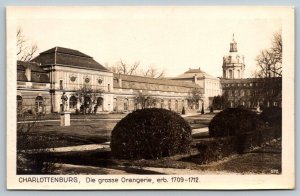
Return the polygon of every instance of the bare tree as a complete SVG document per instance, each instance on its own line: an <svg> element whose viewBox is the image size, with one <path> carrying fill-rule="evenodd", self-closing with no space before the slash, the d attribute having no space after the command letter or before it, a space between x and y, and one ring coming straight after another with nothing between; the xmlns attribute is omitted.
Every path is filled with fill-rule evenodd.
<svg viewBox="0 0 300 196"><path fill-rule="evenodd" d="M151 66L146 70L141 70L141 75L146 77L155 78L160 78L164 77L164 70L161 71L156 68L152 66Z"/></svg>
<svg viewBox="0 0 300 196"><path fill-rule="evenodd" d="M107 63L105 63L105 67L109 70L115 73L118 73L128 75L138 75L153 78L160 78L164 77L164 72L163 70L161 71L153 66L151 66L147 69L144 70L139 68L140 62L138 61L136 61L132 64L125 63L121 58L120 61L115 65L111 66Z"/></svg>
<svg viewBox="0 0 300 196"><path fill-rule="evenodd" d="M125 74L128 75L132 75L136 74L138 68L140 64L140 63L141 62L137 61L132 64L125 63L121 58L120 61L115 65L111 66L110 67L107 63L106 68L115 73Z"/></svg>
<svg viewBox="0 0 300 196"><path fill-rule="evenodd" d="M146 93L140 92L139 91L136 97L136 104L140 105L142 109L146 108L150 108L155 107L156 103L157 103L157 99L156 99L150 95Z"/></svg>
<svg viewBox="0 0 300 196"><path fill-rule="evenodd" d="M194 88L190 93L189 97L187 98L189 106L194 107L195 107L199 108L199 104L198 106L200 100L202 100L202 95L203 93L201 89L199 88Z"/></svg>
<svg viewBox="0 0 300 196"><path fill-rule="evenodd" d="M30 61L34 56L38 50L37 44L30 44L30 46L29 46L25 37L23 34L23 31L21 27L20 26L17 30L16 39L17 37L17 59L23 61Z"/></svg>
<svg viewBox="0 0 300 196"><path fill-rule="evenodd" d="M89 114L93 112L97 106L97 98L102 95L103 91L102 89L94 89L91 87L87 85L85 85L76 91L75 96L79 99L81 106L81 112L84 114Z"/></svg>
<svg viewBox="0 0 300 196"><path fill-rule="evenodd" d="M282 50L283 52L282 43L282 39L281 30L273 34L271 47L268 49L262 50L256 59L258 68L253 75L258 78L256 82L256 85L252 87L251 91L251 95L249 97L251 101L253 107L258 107L259 105L265 107L269 107L273 103L279 103L281 99L282 93L281 76L282 78Z"/></svg>
<svg viewBox="0 0 300 196"><path fill-rule="evenodd" d="M255 77L263 78L276 77L281 77L282 75L282 40L281 31L280 31L273 33L272 43L272 47L268 49L262 50L258 56L257 55L256 61L258 68L255 73Z"/></svg>

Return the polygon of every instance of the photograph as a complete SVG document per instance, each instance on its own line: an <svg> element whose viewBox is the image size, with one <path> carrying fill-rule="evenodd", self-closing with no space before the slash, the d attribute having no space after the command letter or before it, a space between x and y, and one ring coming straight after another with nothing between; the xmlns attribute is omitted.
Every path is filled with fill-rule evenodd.
<svg viewBox="0 0 300 196"><path fill-rule="evenodd" d="M60 6L11 6L6 8L7 42L7 177L9 189L220 189L293 189L295 180L294 149L294 7L246 6L147 6L96 6L92 7Z"/></svg>

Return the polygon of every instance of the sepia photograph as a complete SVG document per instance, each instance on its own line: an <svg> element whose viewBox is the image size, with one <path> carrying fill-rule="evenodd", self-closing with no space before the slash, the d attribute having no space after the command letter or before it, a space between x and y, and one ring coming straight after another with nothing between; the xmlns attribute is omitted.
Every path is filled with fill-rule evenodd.
<svg viewBox="0 0 300 196"><path fill-rule="evenodd" d="M202 189L293 189L295 180L294 158L294 7L202 7L198 6L128 7L45 7L7 7L7 177L9 189Z"/></svg>

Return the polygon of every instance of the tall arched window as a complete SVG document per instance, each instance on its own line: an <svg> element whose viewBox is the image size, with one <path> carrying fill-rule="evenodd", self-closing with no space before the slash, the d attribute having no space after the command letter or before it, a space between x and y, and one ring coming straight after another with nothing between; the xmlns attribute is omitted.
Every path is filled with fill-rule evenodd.
<svg viewBox="0 0 300 196"><path fill-rule="evenodd" d="M171 100L169 100L168 103L168 109L171 110Z"/></svg>
<svg viewBox="0 0 300 196"><path fill-rule="evenodd" d="M21 96L19 95L17 95L17 111L20 112L22 111L22 104L23 100Z"/></svg>
<svg viewBox="0 0 300 196"><path fill-rule="evenodd" d="M178 112L178 100L176 100L175 103L175 111Z"/></svg>
<svg viewBox="0 0 300 196"><path fill-rule="evenodd" d="M124 111L128 111L128 103L129 103L127 98L126 100L125 98L124 103Z"/></svg>
<svg viewBox="0 0 300 196"><path fill-rule="evenodd" d="M69 102L69 108L72 109L76 109L77 103L77 98L75 96L71 96Z"/></svg>
<svg viewBox="0 0 300 196"><path fill-rule="evenodd" d="M244 90L240 90L240 94L241 96L245 96Z"/></svg>
<svg viewBox="0 0 300 196"><path fill-rule="evenodd" d="M232 79L233 79L233 74L232 70L229 70L229 78Z"/></svg>
<svg viewBox="0 0 300 196"><path fill-rule="evenodd" d="M161 103L161 108L164 108L164 100L162 98Z"/></svg>
<svg viewBox="0 0 300 196"><path fill-rule="evenodd" d="M113 111L115 111L116 113L117 109L117 100L118 99L114 98L113 103Z"/></svg>
<svg viewBox="0 0 300 196"><path fill-rule="evenodd" d="M35 106L36 112L40 113L44 112L43 111L44 102L43 97L39 96L37 96L35 100Z"/></svg>
<svg viewBox="0 0 300 196"><path fill-rule="evenodd" d="M103 98L102 97L98 97L97 100L97 106L101 108L103 107Z"/></svg>

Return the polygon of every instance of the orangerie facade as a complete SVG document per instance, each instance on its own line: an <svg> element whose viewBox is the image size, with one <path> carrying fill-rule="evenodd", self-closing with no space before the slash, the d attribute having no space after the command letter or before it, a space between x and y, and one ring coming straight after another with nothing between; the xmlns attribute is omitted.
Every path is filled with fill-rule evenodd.
<svg viewBox="0 0 300 196"><path fill-rule="evenodd" d="M137 101L137 97L141 94L146 97L150 97L155 100L155 104L150 106L168 109L178 112L182 112L183 106L188 111L196 110L188 105L187 99L193 89L198 88L202 91L199 85L192 83L177 81L166 79L156 79L145 77L112 73L103 66L97 62L91 57L76 50L60 47L56 47L41 53L30 62L17 61L17 101L18 111L27 111L43 113L61 112L61 97L64 92L68 98L67 109L71 112L75 112L80 109L81 104L76 92L85 85L93 89L101 89L101 93L92 104L97 105L97 113L106 112L129 112L143 107Z"/></svg>
<svg viewBox="0 0 300 196"><path fill-rule="evenodd" d="M223 95L228 100L227 107L236 107L240 105L250 108L277 106L281 107L282 97L282 77L258 78L244 78L245 65L244 62L244 56L239 54L236 41L233 39L230 45L229 53L223 57L223 78L216 78L206 73L200 69L190 69L184 73L176 77L167 79L157 79L139 76L118 74L111 72L91 57L79 51L67 48L57 47L48 50L41 53L30 62L17 61L17 101L18 111L29 111L44 113L61 112L61 97L64 92L68 98L67 109L71 112L75 112L79 110L82 102L76 93L80 89L85 86L95 89L101 89L101 94L91 103L96 106L96 113L107 112L129 112L143 107L137 100L141 94L147 99L156 100L152 104L145 107L153 107L169 109L180 113L184 107L187 112L193 112L200 111L203 105L204 109L209 109L212 103L213 97ZM200 101L192 105L187 102L195 88L200 90Z"/></svg>

